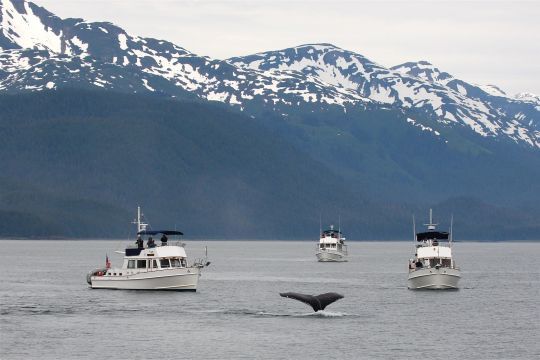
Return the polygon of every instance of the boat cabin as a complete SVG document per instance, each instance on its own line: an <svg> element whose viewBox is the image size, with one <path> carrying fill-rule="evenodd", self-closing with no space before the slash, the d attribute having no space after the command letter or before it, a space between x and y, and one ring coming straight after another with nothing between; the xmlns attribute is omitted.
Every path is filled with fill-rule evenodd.
<svg viewBox="0 0 540 360"><path fill-rule="evenodd" d="M341 232L337 230L331 229L330 230L326 230L322 232L320 239L320 242L321 248L326 246L327 247L333 247L335 248L337 244L342 244L344 243L344 239ZM329 245L334 245L332 246L327 246Z"/></svg>
<svg viewBox="0 0 540 360"><path fill-rule="evenodd" d="M153 248L142 249L138 254L130 255L126 254L122 268L127 270L128 272L137 270L137 272L144 271L152 271L175 268L187 267L187 256L184 248L179 246L170 246L160 246Z"/></svg>
<svg viewBox="0 0 540 360"><path fill-rule="evenodd" d="M334 229L332 225L329 230L325 230L321 233L320 240L318 246L319 250L329 250L342 251L346 249L346 245L344 243L345 239L340 231Z"/></svg>
<svg viewBox="0 0 540 360"><path fill-rule="evenodd" d="M417 268L453 267L452 254L452 248L448 242L449 238L449 232L431 231L426 231L428 232L417 233L416 238L417 242L416 247L416 257L411 262L410 268Z"/></svg>
<svg viewBox="0 0 540 360"><path fill-rule="evenodd" d="M128 275L144 272L150 272L163 270L167 269L182 268L188 267L187 256L184 248L184 244L178 241L169 241L169 236L182 236L183 232L166 230L156 231L143 230L138 232L138 237L135 244L125 249L123 265L121 269L110 269L104 274L105 276ZM159 238L162 243L158 244L153 241L153 237Z"/></svg>

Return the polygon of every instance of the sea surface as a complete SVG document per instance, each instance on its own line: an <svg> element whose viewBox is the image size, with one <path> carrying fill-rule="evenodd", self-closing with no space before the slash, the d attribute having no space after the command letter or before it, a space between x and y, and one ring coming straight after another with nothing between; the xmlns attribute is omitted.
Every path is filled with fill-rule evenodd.
<svg viewBox="0 0 540 360"><path fill-rule="evenodd" d="M540 359L540 243L499 243L459 242L454 245L455 258L462 271L461 289L457 291L411 291L406 288L407 262L414 250L411 242L349 242L350 260L346 263L317 263L314 254L315 242L279 241L186 241L188 254L192 259L203 256L205 245L212 264L202 272L198 292L148 292L89 289L85 279L87 271L104 264L107 253L114 265L120 265L122 257L113 251L123 249L128 241L20 241L0 240L0 359L360 359ZM278 296L288 291L316 294L333 291L346 296L315 314L306 304Z"/></svg>

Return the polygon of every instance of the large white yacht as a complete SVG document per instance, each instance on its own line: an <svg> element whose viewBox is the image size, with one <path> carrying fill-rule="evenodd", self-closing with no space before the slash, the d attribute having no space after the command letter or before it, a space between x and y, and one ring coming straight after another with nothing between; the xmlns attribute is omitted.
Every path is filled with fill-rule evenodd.
<svg viewBox="0 0 540 360"><path fill-rule="evenodd" d="M343 237L340 230L335 230L333 225L331 224L330 229L322 231L320 237L319 242L317 246L316 256L319 262L342 262L347 261L348 252L347 249L347 245L345 245L345 237Z"/></svg>
<svg viewBox="0 0 540 360"><path fill-rule="evenodd" d="M408 289L457 289L460 278L460 270L456 265L452 255L452 225L450 228L450 233L437 231L435 227L439 224L433 224L432 210L430 208L430 222L426 224L427 228L426 232L415 233L415 257L409 261Z"/></svg>
<svg viewBox="0 0 540 360"><path fill-rule="evenodd" d="M121 252L124 256L122 267L112 267L107 256L105 267L93 270L87 276L87 281L91 288L108 289L154 290L177 290L196 291L202 268L210 264L206 259L197 259L189 266L184 244L179 239L183 232L168 230L147 230L148 224L142 221L142 214L139 206L136 221L133 222L137 225L137 240L135 246L130 246ZM160 244L156 244L153 237L160 236ZM169 240L169 236L179 238ZM146 246L143 244L146 237Z"/></svg>

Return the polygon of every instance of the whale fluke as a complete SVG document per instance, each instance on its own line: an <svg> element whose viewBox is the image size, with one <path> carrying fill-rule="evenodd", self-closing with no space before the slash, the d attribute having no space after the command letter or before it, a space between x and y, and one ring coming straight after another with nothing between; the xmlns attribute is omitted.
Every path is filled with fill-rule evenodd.
<svg viewBox="0 0 540 360"><path fill-rule="evenodd" d="M320 310L324 310L326 306L344 297L343 295L336 293L331 292L318 295L309 295L292 292L288 292L286 293L280 293L280 296L297 300L305 303L311 306L315 312Z"/></svg>

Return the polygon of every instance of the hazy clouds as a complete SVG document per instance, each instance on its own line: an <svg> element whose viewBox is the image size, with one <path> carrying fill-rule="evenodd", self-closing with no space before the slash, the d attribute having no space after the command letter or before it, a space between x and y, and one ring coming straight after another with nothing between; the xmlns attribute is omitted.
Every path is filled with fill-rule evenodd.
<svg viewBox="0 0 540 360"><path fill-rule="evenodd" d="M441 69L469 82L498 85L510 94L525 91L540 94L540 1L418 1L395 0L391 1L243 1L224 0L220 1L148 0L34 0L61 17L81 17L91 21L111 21L135 35L167 39L197 54L223 58L288 47L306 43L327 42L357 52L382 65L391 66L407 61L428 60Z"/></svg>

